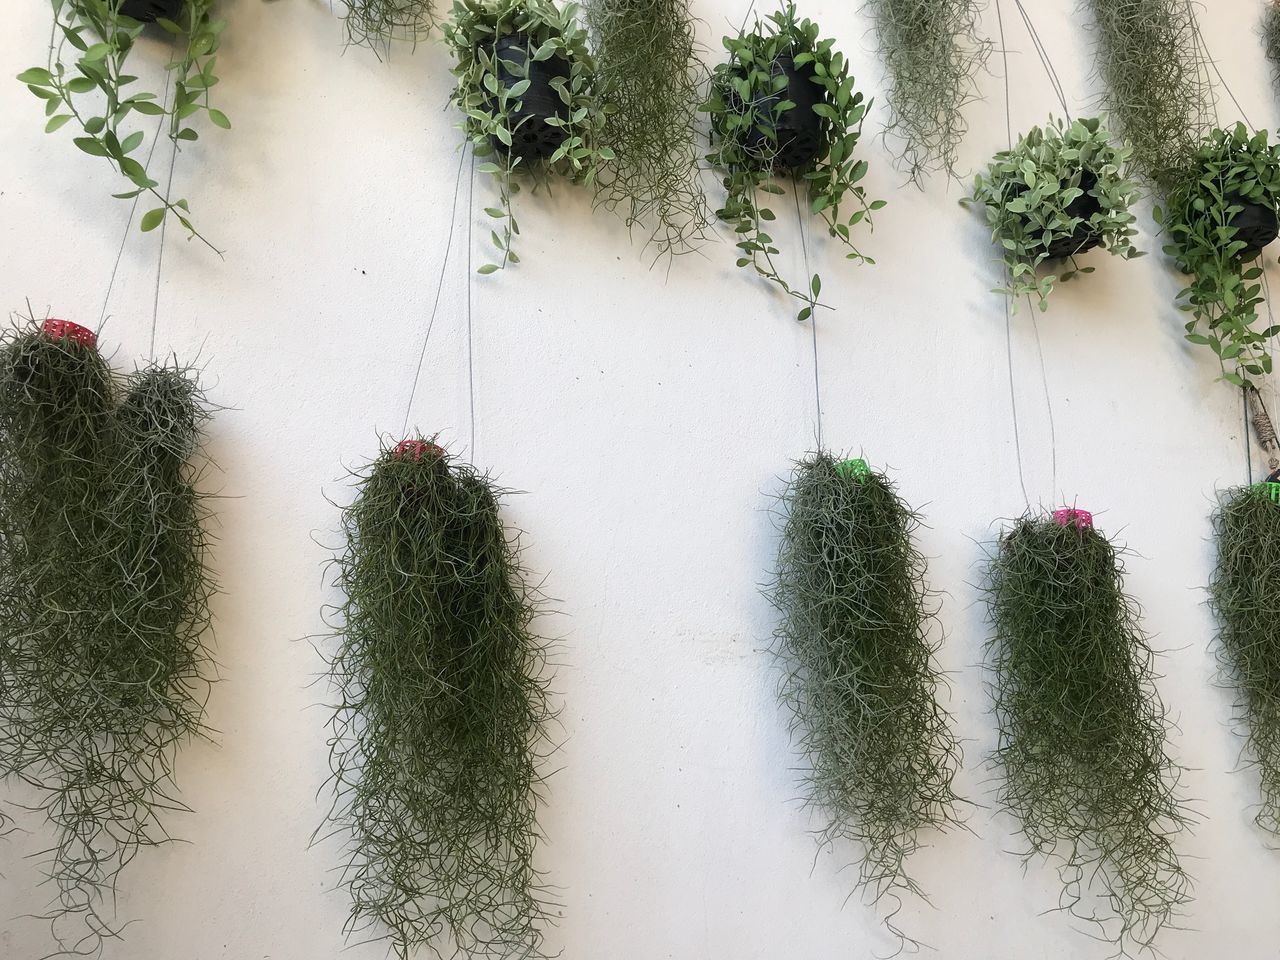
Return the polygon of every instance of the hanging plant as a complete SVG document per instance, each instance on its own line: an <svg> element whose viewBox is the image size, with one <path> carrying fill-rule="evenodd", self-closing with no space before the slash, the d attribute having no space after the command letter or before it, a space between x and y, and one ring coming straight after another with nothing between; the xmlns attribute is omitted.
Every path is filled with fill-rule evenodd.
<svg viewBox="0 0 1280 960"><path fill-rule="evenodd" d="M734 228L740 253L738 267L747 267L805 304L796 319L807 320L820 303L821 279L815 272L802 286L794 286L780 275L773 259L779 251L763 224L775 220L775 212L757 202L759 193L778 195L784 192L774 179L785 176L804 186L810 212L822 216L830 235L848 247L847 259L872 263L851 242L851 229L885 203L867 200L861 183L868 163L853 157L869 102L856 89L843 54L834 49L834 40L819 38L819 27L809 19L799 20L793 3L779 11L756 21L752 29L723 39L730 58L715 68L705 111L710 114L713 150L706 159L722 172L726 198L716 216Z"/></svg>
<svg viewBox="0 0 1280 960"><path fill-rule="evenodd" d="M1065 888L1060 906L1090 923L1093 933L1123 950L1151 947L1159 930L1173 921L1189 898L1190 882L1179 862L1172 840L1189 818L1176 790L1181 772L1166 753L1167 714L1154 685L1154 655L1140 626L1138 605L1125 594L1120 551L1094 529L1087 511L1067 509L1048 516L1024 516L1003 534L989 568L988 603L994 634L990 642L999 735L996 757L1004 772L999 801L1019 820L1028 853L1055 859ZM1084 899L1097 890L1108 906L1087 906Z"/></svg>
<svg viewBox="0 0 1280 960"><path fill-rule="evenodd" d="M1277 207L1280 203L1280 144L1271 144L1265 130L1251 136L1242 123L1229 130L1215 129L1191 156L1188 172L1169 193L1166 206L1153 212L1170 240L1164 251L1175 259L1178 269L1191 276L1190 286L1180 292L1181 308L1192 314L1185 326L1188 341L1209 347L1219 359L1222 379L1237 385L1270 373L1273 365L1267 342L1280 331L1280 326L1258 327L1258 305L1262 302L1261 267L1252 263L1278 233Z"/></svg>
<svg viewBox="0 0 1280 960"><path fill-rule="evenodd" d="M1180 177L1188 158L1213 125L1215 99L1192 5L1184 0L1088 0L1093 14L1098 70L1104 83L1106 112L1126 141L1132 146L1134 167L1144 177L1165 192Z"/></svg>
<svg viewBox="0 0 1280 960"><path fill-rule="evenodd" d="M176 797L173 776L178 745L201 732L209 658L200 641L209 621L210 582L202 523L206 515L187 460L198 446L205 414L202 395L184 371L155 369L136 375L117 408L122 386L98 353L93 333L74 324L54 320L6 333L0 343L0 589L8 599L0 616L0 769L33 787L55 836L47 852L47 879L54 892L47 919L60 952L95 955L124 929L114 917L117 884L124 869L141 848L167 842L164 814L186 808Z"/></svg>
<svg viewBox="0 0 1280 960"><path fill-rule="evenodd" d="M951 782L960 762L960 749L937 697L944 680L935 661L936 603L924 582L926 562L912 539L920 521L881 474L870 472L863 460L839 460L822 451L799 462L783 499L786 515L771 597L782 617L774 639L786 671L781 697L793 712L793 731L811 766L808 781L811 802L830 820L818 835L824 844L840 839L853 841L862 850L858 882L877 899L897 889L916 889L906 874L906 860L920 846L919 831L954 823L956 798Z"/></svg>
<svg viewBox="0 0 1280 960"><path fill-rule="evenodd" d="M974 74L985 65L992 44L977 33L982 6L979 0L874 0L870 5L889 82L887 98L891 116L884 133L899 144L898 162L917 183L927 171L941 170L954 177L958 147L968 128L962 112L966 104L978 96Z"/></svg>
<svg viewBox="0 0 1280 960"><path fill-rule="evenodd" d="M454 55L455 88L450 99L464 115L463 127L477 157L492 157L479 168L497 179L501 206L485 210L499 225L490 235L501 256L500 262L483 264L478 272L488 274L519 260L511 245L519 229L512 213L511 196L520 189L516 174L541 179L552 173L576 183L593 185L603 164L616 158L612 150L603 144L604 115L595 67L586 45L586 32L575 20L576 7L571 4L560 10L549 0L455 0L450 18L444 28L446 40Z"/></svg>
<svg viewBox="0 0 1280 960"><path fill-rule="evenodd" d="M349 857L342 874L354 902L348 929L390 939L395 956L408 959L420 947L439 957L451 955L446 943L471 958L546 957L542 932L550 904L533 861L542 778L538 770L552 713L543 676L548 650L530 631L536 605L521 567L517 545L498 517L498 491L490 480L428 441L410 439L383 453L358 480L358 497L343 513L346 546L337 562L344 599L336 610L339 648L330 665L339 700L331 721L333 822L349 839Z"/></svg>
<svg viewBox="0 0 1280 960"><path fill-rule="evenodd" d="M1113 145L1104 122L1096 118L1075 120L1068 125L1053 119L1043 128L1034 127L1009 150L996 153L985 174L975 175L973 194L961 203L982 205L994 242L1001 247L1008 283L997 289L1013 298L1035 295L1043 311L1054 284L1094 270L1092 266L1079 266L1076 258L1099 246L1127 260L1140 255L1130 239L1137 233L1130 207L1137 195L1137 185L1124 177L1130 149Z"/></svg>
<svg viewBox="0 0 1280 960"><path fill-rule="evenodd" d="M602 136L616 156L602 189L606 202L622 209L628 227L644 229L661 254L685 252L705 237L710 221L705 197L699 179L696 139L705 71L698 58L695 24L687 0L588 0L585 7L586 21L593 37L600 89L609 105Z"/></svg>
<svg viewBox="0 0 1280 960"><path fill-rule="evenodd" d="M344 0L347 9L343 18L350 43L367 46L376 50L387 51L392 41L406 41L414 44L427 38L439 24L440 18L435 9L434 0Z"/></svg>
<svg viewBox="0 0 1280 960"><path fill-rule="evenodd" d="M225 114L211 105L210 91L217 83L216 54L226 22L213 18L214 0L50 0L55 21L47 66L30 68L17 76L45 105L49 134L70 123L79 131L73 142L83 153L106 159L132 187L113 196L129 200L144 194L159 204L141 217L141 230L155 230L167 216L173 215L192 236L209 243L192 225L188 201L169 197L166 187L151 176L141 155L148 132L134 127L146 117L162 117L176 149L179 142L199 139L191 119L203 112L214 125L226 129L231 125ZM171 90L162 103L155 93L133 89L139 78L130 74L130 55L150 21L173 38L174 50L167 69Z"/></svg>
<svg viewBox="0 0 1280 960"><path fill-rule="evenodd" d="M1257 824L1274 833L1280 833L1280 641L1274 627L1280 611L1280 483L1272 481L1237 488L1223 493L1214 520L1218 549L1217 565L1210 585L1212 606L1219 622L1219 654L1224 674L1237 691L1237 718L1246 732L1249 749L1261 776L1262 804L1256 818Z"/></svg>

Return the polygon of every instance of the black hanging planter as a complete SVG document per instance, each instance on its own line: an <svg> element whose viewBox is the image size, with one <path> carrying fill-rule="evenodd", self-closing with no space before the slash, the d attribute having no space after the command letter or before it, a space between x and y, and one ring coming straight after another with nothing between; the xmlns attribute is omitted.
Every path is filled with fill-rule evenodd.
<svg viewBox="0 0 1280 960"><path fill-rule="evenodd" d="M1081 218L1081 221L1070 235L1059 237L1050 243L1046 251L1047 259L1059 259L1082 254L1101 245L1103 241L1101 234L1092 225L1091 218L1102 210L1099 200L1091 193L1097 182L1096 175L1085 169L1081 174L1079 186L1083 193L1065 206L1065 211L1069 216Z"/></svg>
<svg viewBox="0 0 1280 960"><path fill-rule="evenodd" d="M792 54L781 54L771 64L771 77L786 75L787 86L776 93L770 92L754 101L753 106L757 115L772 117L774 106L786 99L796 105L774 120L754 126L746 132L743 145L752 155L766 155L773 150L773 140L777 139L774 169L792 171L804 168L820 158L826 147L822 129L822 119L813 109L817 104L826 102L826 91L814 78L811 65L796 67Z"/></svg>
<svg viewBox="0 0 1280 960"><path fill-rule="evenodd" d="M166 19L176 23L182 12L185 0L122 0L118 13L143 23L150 23L160 19Z"/></svg>
<svg viewBox="0 0 1280 960"><path fill-rule="evenodd" d="M568 137L564 127L548 124L549 120L569 121L569 109L552 82L558 79L568 83L571 74L570 65L564 58L555 56L539 61L531 61L528 54L529 40L525 34L506 34L497 40L494 48L499 81L506 90L527 77L530 86L516 100L510 112L509 125L512 141L510 147L495 137L491 138L496 151L531 162L549 159ZM497 101L491 101L493 109Z"/></svg>
<svg viewBox="0 0 1280 960"><path fill-rule="evenodd" d="M1231 205L1238 205L1243 208L1229 218L1228 224L1237 231L1233 240L1245 241L1246 247L1236 256L1243 261L1253 260L1260 254L1263 248L1276 239L1280 232L1280 222L1276 210L1263 204L1237 196L1226 198Z"/></svg>

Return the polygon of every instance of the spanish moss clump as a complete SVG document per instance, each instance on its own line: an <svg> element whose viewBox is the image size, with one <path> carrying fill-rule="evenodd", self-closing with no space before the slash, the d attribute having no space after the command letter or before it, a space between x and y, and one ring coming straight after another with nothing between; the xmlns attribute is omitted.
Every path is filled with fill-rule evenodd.
<svg viewBox="0 0 1280 960"><path fill-rule="evenodd" d="M860 459L840 461L820 451L798 463L783 499L786 515L771 598L783 617L775 635L776 650L786 668L781 697L793 712L793 732L810 763L810 800L830 821L818 835L823 844L850 839L862 850L858 882L874 901L895 890L917 890L906 874L906 859L922 844L917 833L928 827L946 828L956 818L952 780L960 761L960 749L937 697L944 682L935 661L936 603L925 584L925 561L911 538L920 521L881 474L871 473Z"/></svg>
<svg viewBox="0 0 1280 960"><path fill-rule="evenodd" d="M113 915L119 875L140 850L171 839L161 821L167 812L188 809L177 799L173 776L178 745L201 732L210 660L200 641L209 624L206 517L188 460L198 449L207 415L203 395L183 370L155 368L120 383L99 355L87 330L51 320L42 331L26 329L6 334L0 350L0 499L3 503L0 589L9 601L0 611L0 637L5 648L0 715L2 769L33 786L54 833L46 867L54 901L45 915L60 951L92 956L123 930Z"/></svg>
<svg viewBox="0 0 1280 960"><path fill-rule="evenodd" d="M1261 775L1262 803L1255 821L1266 829L1280 834L1280 638L1275 627L1280 620L1280 483L1267 483L1233 489L1222 496L1214 521L1218 550L1217 566L1210 585L1212 606L1219 622L1219 654L1224 674L1238 692L1237 714L1247 736L1249 752Z"/></svg>
<svg viewBox="0 0 1280 960"><path fill-rule="evenodd" d="M547 648L531 631L536 599L526 583L517 541L508 535L499 516L499 491L488 478L426 441L408 441L380 456L359 480L359 494L342 515L347 544L337 561L344 600L336 610L339 647L330 665L338 700L331 722L332 806L329 818L349 840L343 879L354 901L347 929L390 940L395 955L406 959L421 949L436 957L544 958L543 929L552 905L533 862L542 779L538 768L548 745L546 726L552 717L545 680Z"/></svg>
<svg viewBox="0 0 1280 960"><path fill-rule="evenodd" d="M347 9L343 19L350 43L386 50L392 41L407 41L413 43L426 39L439 24L440 18L434 8L433 0L345 0Z"/></svg>
<svg viewBox="0 0 1280 960"><path fill-rule="evenodd" d="M1165 193L1179 181L1190 156L1215 123L1215 98L1192 4L1182 0L1088 0L1093 14L1097 69L1105 88L1106 112L1133 149L1134 164L1139 173Z"/></svg>
<svg viewBox="0 0 1280 960"><path fill-rule="evenodd" d="M1261 27L1265 51L1267 59L1272 66L1273 80L1280 84L1280 2L1273 1L1265 5Z"/></svg>
<svg viewBox="0 0 1280 960"><path fill-rule="evenodd" d="M1181 771L1166 753L1167 714L1154 685L1154 655L1140 626L1138 605L1123 592L1123 565L1116 547L1095 531L1086 512L1070 510L1048 516L1024 516L1002 535L989 567L988 602L994 633L990 643L999 734L996 758L1004 771L999 800L1019 820L1028 853L1056 860L1064 888L1059 907L1088 922L1094 934L1116 944L1121 951L1150 948L1161 928L1173 921L1190 898L1190 881L1180 865L1172 840L1189 822L1177 789Z"/></svg>
<svg viewBox="0 0 1280 960"><path fill-rule="evenodd" d="M869 6L875 20L881 54L889 80L888 102L892 115L884 134L899 143L898 164L918 183L925 173L941 169L954 178L958 146L969 128L961 112L967 103L978 97L974 74L985 65L992 44L977 32L983 4L977 0L870 0Z"/></svg>
<svg viewBox="0 0 1280 960"><path fill-rule="evenodd" d="M605 202L623 207L626 223L649 231L649 240L664 254L686 251L704 237L711 219L698 173L697 124L705 74L698 57L694 23L687 0L589 0L584 12L593 39L599 80L610 109L606 116L603 137L617 158L602 189Z"/></svg>

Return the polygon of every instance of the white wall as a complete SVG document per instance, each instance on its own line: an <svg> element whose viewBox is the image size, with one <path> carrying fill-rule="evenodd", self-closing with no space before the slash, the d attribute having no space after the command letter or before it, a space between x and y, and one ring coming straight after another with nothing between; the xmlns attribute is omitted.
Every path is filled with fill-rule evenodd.
<svg viewBox="0 0 1280 960"><path fill-rule="evenodd" d="M561 186L552 198L521 195L522 265L474 284L477 461L526 494L510 499L508 518L527 532L528 563L558 601L544 628L562 640L563 770L553 778L541 864L563 889L563 921L550 940L572 960L812 960L883 955L895 948L871 909L849 901L848 849L816 854L765 646L774 618L758 591L775 549L767 509L790 462L813 442L810 335L776 294L734 268L728 243L652 271L613 218L592 214L584 192ZM187 748L178 771L184 798L198 811L171 824L189 843L143 854L126 875L119 913L142 920L105 954L113 960L308 960L339 955L348 901L334 886L335 847L307 848L327 767L319 658L302 638L323 630L325 544L333 544L344 471L376 452L378 431L398 433L444 247L460 135L446 106L449 63L439 44L397 51L390 64L341 46L341 28L324 3L229 0L218 99L236 125L180 155L177 182L226 260L170 232L159 291L159 348L205 359L221 413L211 428L211 452L221 466L216 647L223 675L209 706L219 743ZM942 836L912 864L933 905L908 903L898 922L948 960L1104 957L1109 953L1057 913L1053 871L1015 859L1014 823L990 812L992 725L981 666L985 624L976 588L982 542L1023 507L1015 462L998 273L978 215L960 209L956 183L906 187L876 136L866 137L870 193L891 200L864 246L878 266L848 266L830 244L815 245L833 314L822 313L819 333L826 440L886 466L932 525L921 534L933 584L945 592L943 666L954 673L951 706L968 754L959 789L981 806L964 832ZM1239 395L1213 380L1211 357L1186 347L1171 297L1179 283L1159 254L1128 264L1093 254L1097 273L1062 287L1038 323L1057 432L1055 479L1031 314L1015 316L1011 343L1027 489L1045 505L1076 500L1132 546L1129 583L1165 656L1160 689L1180 724L1172 743L1204 822L1182 845L1199 893L1185 926L1161 941L1170 958L1270 959L1280 938L1280 857L1251 823L1257 774L1238 771L1229 695L1213 686L1212 622L1202 602L1211 560L1208 517L1215 488L1244 478ZM8 78L0 83L0 302L95 324L128 213L103 162L78 154L67 135L44 136L39 103ZM457 244L413 419L465 454L468 436L464 244ZM1229 83L1256 125L1274 126L1276 110L1249 0L1215 0L1203 26ZM159 236L129 232L102 341L124 366L147 351ZM40 925L12 918L44 905L28 855L45 843L34 818L30 834L0 841L0 957L31 960L47 947ZM1076 4L1026 0L1078 114L1096 95ZM1010 1L1005 0L1015 131L1043 120L1056 103ZM842 2L811 0L802 7L842 44L864 89L880 89L869 21ZM38 2L10 3L0 41L0 77L43 62L49 12ZM1005 143L998 57L962 155L970 169ZM743 2L698 0L710 58ZM780 217L787 265L801 271L794 220ZM486 255L482 214L473 243L476 264ZM341 954L359 960L384 956L370 944ZM480 177L474 207L487 206L493 188ZM1144 209L1142 246L1158 248Z"/></svg>

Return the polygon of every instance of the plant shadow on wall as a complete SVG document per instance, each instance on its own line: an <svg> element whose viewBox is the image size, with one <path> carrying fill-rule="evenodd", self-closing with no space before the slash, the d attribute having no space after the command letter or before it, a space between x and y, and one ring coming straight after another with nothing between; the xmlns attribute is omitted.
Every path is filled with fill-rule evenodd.
<svg viewBox="0 0 1280 960"><path fill-rule="evenodd" d="M846 259L872 263L852 242L851 230L885 203L868 200L860 182L867 172L868 162L854 157L869 102L856 90L845 59L830 39L819 39L819 26L808 19L798 19L794 3L722 41L730 57L715 68L705 110L710 116L713 137L709 163L722 172L726 197L716 216L735 230L739 267L748 268L804 304L796 318L806 321L821 304L821 278L814 272L799 286L782 277L773 258L780 253L766 225L776 220L775 211L759 202L759 194L782 195L785 189L775 180L788 177L795 183L797 208L803 191L809 212L821 216L830 235L848 248Z"/></svg>
<svg viewBox="0 0 1280 960"><path fill-rule="evenodd" d="M602 141L605 118L594 62L586 46L586 31L576 22L576 7L571 4L561 10L548 0L455 0L451 15L443 30L454 59L455 88L450 98L464 116L462 125L476 157L485 158L480 171L492 175L499 186L500 206L484 209L496 224L490 236L501 260L482 265L477 272L488 274L520 260L512 246L520 230L511 205L522 179L545 186L552 175L589 186L596 185L603 166L616 156Z"/></svg>
<svg viewBox="0 0 1280 960"><path fill-rule="evenodd" d="M231 125L226 115L212 105L211 91L217 83L216 56L225 22L212 16L216 0L50 0L54 18L47 65L24 70L17 78L45 103L49 134L71 124L79 131L73 142L83 153L105 159L131 186L114 197L129 200L146 196L159 205L145 212L140 221L142 231L154 230L169 216L175 217L191 236L216 249L193 225L188 200L171 198L166 186L148 170L160 130L164 127L176 150L181 143L199 139L192 119L203 113L213 125L226 129ZM169 85L163 98L137 87L138 77L129 73L131 56L143 48L166 58ZM136 127L151 117L158 118L150 153L140 161L148 132ZM150 41L170 37L169 51Z"/></svg>
<svg viewBox="0 0 1280 960"><path fill-rule="evenodd" d="M1043 312L1055 283L1094 271L1094 266L1081 266L1077 260L1098 246L1125 260L1142 255L1133 245L1135 216L1129 210L1137 195L1137 185L1125 176L1130 149L1112 145L1106 125L1098 118L1079 119L1068 124L1052 119L1044 128L1034 127L1010 149L996 154L985 173L975 176L972 196L962 199L962 205L980 205L1005 265L1006 285L996 289L1011 298L1015 311L1019 296L1036 297Z"/></svg>

